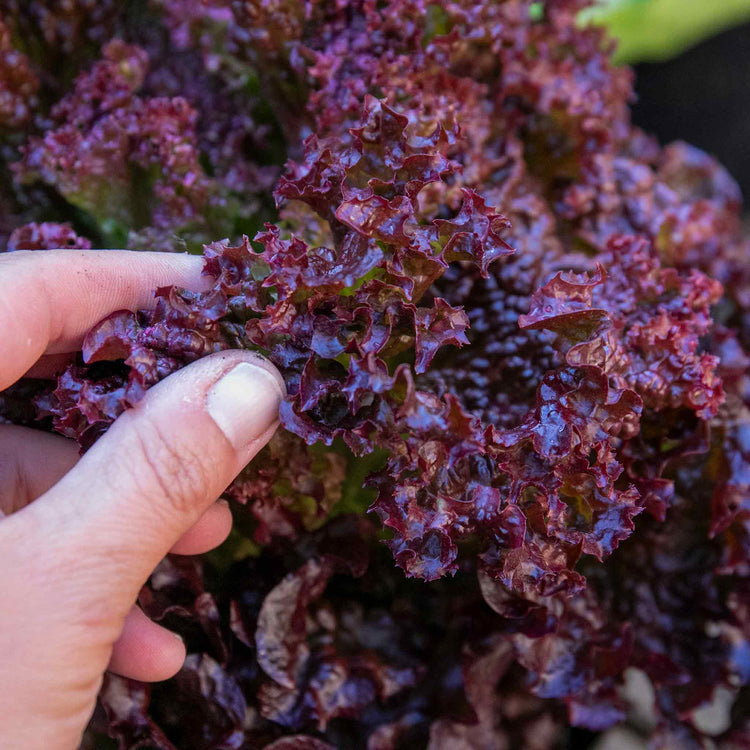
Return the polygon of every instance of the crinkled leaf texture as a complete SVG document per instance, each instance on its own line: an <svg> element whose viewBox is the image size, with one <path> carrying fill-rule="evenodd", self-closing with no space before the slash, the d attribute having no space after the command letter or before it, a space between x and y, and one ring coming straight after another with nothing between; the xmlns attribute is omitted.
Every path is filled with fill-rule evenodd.
<svg viewBox="0 0 750 750"><path fill-rule="evenodd" d="M747 354L750 307L748 245L741 235L739 190L726 172L703 152L681 143L662 148L630 124L631 72L614 66L602 32L575 23L587 0L330 2L157 0L121 8L75 0L56 12L35 1L12 7L0 31L0 121L4 160L16 162L0 188L9 250L86 247L121 236L132 247L174 250L224 236L204 247L207 292L160 288L152 312L115 312L87 334L80 357L54 382L25 380L0 395L1 418L56 431L88 447L151 386L202 356L236 346L262 352L280 369L289 387L277 436L227 490L238 528L230 546L202 561L167 559L140 594L146 614L183 634L190 655L177 678L151 687L108 676L90 731L109 734L123 748L396 749L570 748L618 723L635 722L655 747L732 748L746 746L750 664L750 442ZM711 736L698 709L728 693L735 704L727 729ZM634 670L653 688L653 705L636 705L629 690ZM64 56L66 69L38 70Z"/></svg>

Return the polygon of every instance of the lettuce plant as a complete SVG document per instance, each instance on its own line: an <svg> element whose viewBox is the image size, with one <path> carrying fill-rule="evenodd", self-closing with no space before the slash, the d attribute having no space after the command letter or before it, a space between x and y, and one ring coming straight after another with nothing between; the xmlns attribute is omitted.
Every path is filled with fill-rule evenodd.
<svg viewBox="0 0 750 750"><path fill-rule="evenodd" d="M184 635L190 655L177 678L153 687L109 676L88 739L108 734L122 747L207 748L579 748L610 727L627 722L656 747L737 749L747 743L750 514L747 357L748 247L741 234L739 191L723 167L682 142L662 148L630 123L631 72L611 65L612 46L599 30L576 23L586 0L423 1L155 0L148 6L104 13L63 71L32 77L60 42L28 31L28 20L44 3L13 9L4 22L19 49L0 58L0 82L30 108L3 122L10 248L81 247L119 236L131 247L191 248L203 240L208 292L160 288L154 312L116 312L88 333L80 357L54 382L24 381L0 396L3 416L75 438L85 450L152 385L201 356L237 346L264 353L283 372L289 394L281 409L282 431L228 489L238 529L226 549L200 560L167 559L140 595L145 612ZM699 708L728 693L735 706L727 726L715 731L701 722ZM90 18L88 2L70 2L70 18ZM636 679L647 685L645 714L631 687Z"/></svg>

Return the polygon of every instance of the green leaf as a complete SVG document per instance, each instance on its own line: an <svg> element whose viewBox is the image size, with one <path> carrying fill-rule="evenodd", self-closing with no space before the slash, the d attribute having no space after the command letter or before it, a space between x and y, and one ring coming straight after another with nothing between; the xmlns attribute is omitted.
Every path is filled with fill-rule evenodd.
<svg viewBox="0 0 750 750"><path fill-rule="evenodd" d="M604 26L619 43L614 61L621 64L631 64L644 61L659 61L673 57L693 45L728 28L750 20L750 0L650 0L601 0L598 4L581 12L578 22L584 25L591 23Z"/></svg>

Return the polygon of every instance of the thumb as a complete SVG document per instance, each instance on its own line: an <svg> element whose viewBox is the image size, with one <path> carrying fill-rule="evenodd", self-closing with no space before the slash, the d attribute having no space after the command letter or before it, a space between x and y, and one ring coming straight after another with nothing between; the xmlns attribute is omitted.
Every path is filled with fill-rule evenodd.
<svg viewBox="0 0 750 750"><path fill-rule="evenodd" d="M70 472L40 498L0 522L0 706L0 746L30 748L75 747L93 707L100 681L139 589L168 550L190 528L275 431L284 386L277 372L267 362L247 352L225 352L194 363L153 387L136 407L122 415Z"/></svg>
<svg viewBox="0 0 750 750"><path fill-rule="evenodd" d="M26 537L25 551L35 550L28 566L44 568L46 609L59 599L63 609L73 603L98 623L124 618L152 570L181 536L190 529L250 459L266 444L278 425L278 409L284 393L283 381L272 365L252 353L231 351L201 359L154 386L136 407L124 413L65 477L36 501L5 521L16 521L16 539Z"/></svg>

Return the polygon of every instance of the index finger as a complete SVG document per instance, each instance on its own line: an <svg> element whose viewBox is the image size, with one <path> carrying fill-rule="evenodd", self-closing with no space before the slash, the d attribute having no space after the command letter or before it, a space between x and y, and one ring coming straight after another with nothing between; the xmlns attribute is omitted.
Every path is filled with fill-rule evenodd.
<svg viewBox="0 0 750 750"><path fill-rule="evenodd" d="M84 336L93 325L111 313L123 309L136 310L152 307L154 303L153 291L160 286L175 285L198 291L206 288L209 280L202 276L203 261L202 257L179 254L112 250L82 251L65 249L35 252L22 251L0 255L0 391L6 388L23 376L41 355L75 351L79 348Z"/></svg>

